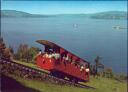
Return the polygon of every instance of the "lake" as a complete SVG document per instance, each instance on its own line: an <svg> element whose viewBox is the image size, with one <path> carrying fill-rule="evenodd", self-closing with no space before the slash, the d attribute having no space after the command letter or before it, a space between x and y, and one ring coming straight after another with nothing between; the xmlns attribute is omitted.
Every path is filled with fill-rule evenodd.
<svg viewBox="0 0 128 92"><path fill-rule="evenodd" d="M1 20L1 24L2 36L3 36L6 43L16 49L17 49L19 44L24 43L28 44L31 46L42 47L42 46L34 41L41 39L49 40L56 43L75 54L88 61L89 62L94 62L94 60L96 56L100 56L102 57L101 62L107 67L112 67L113 71L117 73L121 73L119 72L126 73L127 71L127 29L114 29L113 26L119 25L123 27L127 28L127 20L107 20L91 19L80 17L52 17L48 18L2 18Z"/></svg>

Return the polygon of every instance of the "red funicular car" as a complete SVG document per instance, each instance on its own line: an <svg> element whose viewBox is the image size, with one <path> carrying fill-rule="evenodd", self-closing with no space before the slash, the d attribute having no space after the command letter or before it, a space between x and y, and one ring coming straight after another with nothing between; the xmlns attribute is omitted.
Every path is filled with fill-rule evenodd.
<svg viewBox="0 0 128 92"><path fill-rule="evenodd" d="M70 80L71 81L75 82L79 82L84 81L84 82L89 81L89 63L86 61L75 55L56 44L46 40L37 40L36 42L40 43L40 44L44 45L45 48L43 53L40 53L36 58L36 63L39 68L44 69L50 71L50 73L54 76L61 78L66 78Z"/></svg>

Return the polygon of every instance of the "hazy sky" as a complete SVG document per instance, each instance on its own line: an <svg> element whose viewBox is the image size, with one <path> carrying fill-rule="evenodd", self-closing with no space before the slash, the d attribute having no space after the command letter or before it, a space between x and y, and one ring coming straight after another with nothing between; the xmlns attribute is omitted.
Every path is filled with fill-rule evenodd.
<svg viewBox="0 0 128 92"><path fill-rule="evenodd" d="M2 1L1 6L2 11L4 9L15 10L22 11L35 14L74 14L78 13L76 14L85 13L93 13L107 11L127 11L127 2L125 1Z"/></svg>

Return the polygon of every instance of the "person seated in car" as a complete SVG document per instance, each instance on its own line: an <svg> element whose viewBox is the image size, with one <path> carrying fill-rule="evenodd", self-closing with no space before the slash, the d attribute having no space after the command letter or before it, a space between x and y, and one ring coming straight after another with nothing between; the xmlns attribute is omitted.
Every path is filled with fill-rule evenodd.
<svg viewBox="0 0 128 92"><path fill-rule="evenodd" d="M84 66L82 65L81 64L80 71L83 71L84 70Z"/></svg>
<svg viewBox="0 0 128 92"><path fill-rule="evenodd" d="M69 62L72 63L72 56L69 56Z"/></svg>
<svg viewBox="0 0 128 92"><path fill-rule="evenodd" d="M52 57L52 52L49 52L48 57L48 58L52 58L53 56Z"/></svg>
<svg viewBox="0 0 128 92"><path fill-rule="evenodd" d="M68 61L69 61L69 57L70 56L66 55L65 60Z"/></svg>
<svg viewBox="0 0 128 92"><path fill-rule="evenodd" d="M55 59L59 59L60 58L60 54L59 53L55 53Z"/></svg>
<svg viewBox="0 0 128 92"><path fill-rule="evenodd" d="M43 54L43 57L48 58L49 56L48 52L45 52L44 56Z"/></svg>
<svg viewBox="0 0 128 92"><path fill-rule="evenodd" d="M60 54L55 52L54 51L51 55L52 58L56 59L56 60L60 58Z"/></svg>

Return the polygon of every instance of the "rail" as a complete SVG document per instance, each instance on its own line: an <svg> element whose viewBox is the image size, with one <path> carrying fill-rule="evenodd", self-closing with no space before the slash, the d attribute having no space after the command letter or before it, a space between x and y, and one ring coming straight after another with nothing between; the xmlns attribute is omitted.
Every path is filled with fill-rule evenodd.
<svg viewBox="0 0 128 92"><path fill-rule="evenodd" d="M49 81L49 82L61 85L65 85L78 87L83 88L95 89L96 88L92 87L78 83L74 83L65 79L62 79L55 77L48 73L40 70L38 69L32 68L32 67L17 63L18 62L12 62L14 61L0 59L0 63L1 73L8 73L12 74L25 78L40 80L45 81Z"/></svg>

